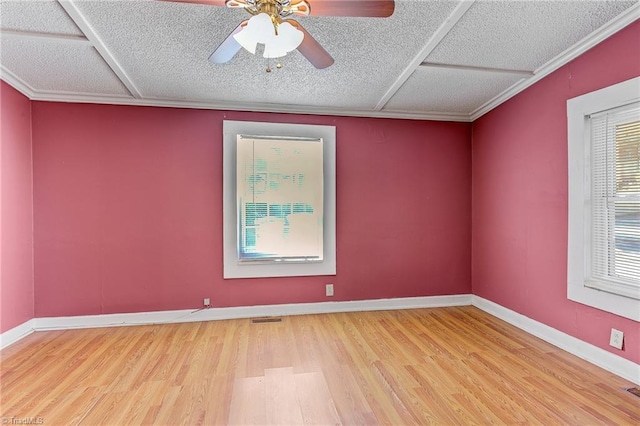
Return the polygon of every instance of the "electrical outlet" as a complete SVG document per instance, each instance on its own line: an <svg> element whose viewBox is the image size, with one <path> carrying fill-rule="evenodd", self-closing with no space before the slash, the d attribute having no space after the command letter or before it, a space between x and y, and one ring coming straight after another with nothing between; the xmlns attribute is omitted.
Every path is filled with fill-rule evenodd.
<svg viewBox="0 0 640 426"><path fill-rule="evenodd" d="M211 306L210 302L210 298L204 298L203 303L205 307L209 307Z"/></svg>
<svg viewBox="0 0 640 426"><path fill-rule="evenodd" d="M326 284L326 296L328 296L330 297L334 295L334 289L333 284Z"/></svg>
<svg viewBox="0 0 640 426"><path fill-rule="evenodd" d="M611 330L610 341L610 346L614 347L618 349L622 350L623 344L623 340L624 336L623 332L612 328Z"/></svg>

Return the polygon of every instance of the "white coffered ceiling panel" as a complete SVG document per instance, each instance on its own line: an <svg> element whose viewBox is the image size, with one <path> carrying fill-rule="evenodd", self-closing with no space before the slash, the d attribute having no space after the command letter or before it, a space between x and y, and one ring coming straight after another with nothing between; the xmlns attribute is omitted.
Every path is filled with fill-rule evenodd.
<svg viewBox="0 0 640 426"><path fill-rule="evenodd" d="M106 95L127 96L128 92L111 70L92 46L84 43L68 41L45 40L37 38L2 37L0 48L0 60L3 67L12 73L37 92L48 92L71 93L87 95Z"/></svg>
<svg viewBox="0 0 640 426"><path fill-rule="evenodd" d="M188 4L164 3L144 1L107 2L78 2L78 8L93 25L94 30L125 69L144 97L244 103L250 102L369 109L375 105L388 87L455 6L456 2L398 3L393 18L362 18L302 17L296 18L336 60L333 66L318 71L296 50L282 59L283 68L266 73L267 60L242 50L228 64L211 64L207 59L212 52L240 22L251 16L243 10Z"/></svg>
<svg viewBox="0 0 640 426"><path fill-rule="evenodd" d="M5 30L32 32L46 34L77 35L83 35L80 30L56 0L35 0L27 1L5 0L0 0L0 29Z"/></svg>
<svg viewBox="0 0 640 426"><path fill-rule="evenodd" d="M424 111L454 113L468 113L475 110L494 97L514 84L523 79L523 75L516 75L469 70L423 67L419 67L416 71L395 94L385 106L384 110L393 111Z"/></svg>
<svg viewBox="0 0 640 426"><path fill-rule="evenodd" d="M295 17L336 61L326 69L316 69L296 50L282 59L283 67L266 73L267 60L242 50L227 64L211 64L207 58L238 24L251 16L244 10L175 1L137 0L0 0L0 77L32 99L266 111L469 121L482 115L583 52L640 18L640 3L636 0L551 0L547 1L485 0L395 0L395 11L390 18ZM314 3L342 0L308 0L313 10ZM640 58L640 37L637 50L628 52ZM504 70L527 71L513 74Z"/></svg>
<svg viewBox="0 0 640 426"><path fill-rule="evenodd" d="M428 57L428 62L518 70L535 70L638 2L636 1L605 0L589 1L515 1L511 0L487 1L475 1L475 3L452 30Z"/></svg>

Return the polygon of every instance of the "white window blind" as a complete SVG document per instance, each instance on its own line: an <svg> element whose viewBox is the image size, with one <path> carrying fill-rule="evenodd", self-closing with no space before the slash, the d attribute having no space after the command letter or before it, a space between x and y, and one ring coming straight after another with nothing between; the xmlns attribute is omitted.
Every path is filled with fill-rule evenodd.
<svg viewBox="0 0 640 426"><path fill-rule="evenodd" d="M237 135L237 172L238 256L239 261L298 262L323 260L323 140L319 138L291 138L244 135Z"/></svg>
<svg viewBox="0 0 640 426"><path fill-rule="evenodd" d="M591 144L590 151L590 218L585 221L587 233L591 240L589 260L587 264L586 281L587 286L633 298L640 299L640 102L590 115Z"/></svg>

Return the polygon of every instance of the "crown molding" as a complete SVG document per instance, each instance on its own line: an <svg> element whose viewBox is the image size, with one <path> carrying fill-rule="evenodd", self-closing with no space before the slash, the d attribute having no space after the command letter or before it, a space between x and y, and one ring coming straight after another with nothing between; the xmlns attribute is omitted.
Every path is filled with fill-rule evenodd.
<svg viewBox="0 0 640 426"><path fill-rule="evenodd" d="M0 65L0 79L4 81L30 99L33 99L36 94L36 90L1 64Z"/></svg>
<svg viewBox="0 0 640 426"><path fill-rule="evenodd" d="M585 52L606 39L634 22L640 18L640 3L638 3L618 16L571 47L558 55L534 71L533 76L524 80L521 80L500 94L473 111L470 115L470 121L474 121L526 89L579 56Z"/></svg>
<svg viewBox="0 0 640 426"><path fill-rule="evenodd" d="M8 78L5 81L34 101L122 105L212 110L258 112L354 117L404 119L438 121L471 122L468 114L458 113L421 112L401 111L381 111L319 107L308 106L260 103L201 102L197 101L148 98L142 99L124 96L62 92L51 92L28 90L21 90L26 85L20 84L15 84Z"/></svg>

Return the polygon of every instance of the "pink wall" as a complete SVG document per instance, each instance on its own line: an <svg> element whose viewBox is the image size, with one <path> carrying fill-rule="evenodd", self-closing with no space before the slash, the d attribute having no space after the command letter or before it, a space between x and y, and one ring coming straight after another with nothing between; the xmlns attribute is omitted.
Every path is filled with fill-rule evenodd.
<svg viewBox="0 0 640 426"><path fill-rule="evenodd" d="M32 165L31 120L31 104L28 99L4 82L0 80L0 247L0 333L20 325L34 317L33 235Z"/></svg>
<svg viewBox="0 0 640 426"><path fill-rule="evenodd" d="M635 322L567 300L567 133L566 100L640 75L640 61L638 57L640 34L640 22L636 22L473 123L473 190L472 285L474 293L580 339L636 362L640 362L640 326ZM624 331L626 347L622 353L608 346L611 327Z"/></svg>
<svg viewBox="0 0 640 426"><path fill-rule="evenodd" d="M232 306L460 294L470 292L471 184L470 124L460 123L291 115L33 102L36 317L199 308L204 297L210 297L214 306ZM223 119L336 125L337 131L337 275L333 277L222 280L222 123ZM335 283L335 298L324 297L324 283Z"/></svg>

